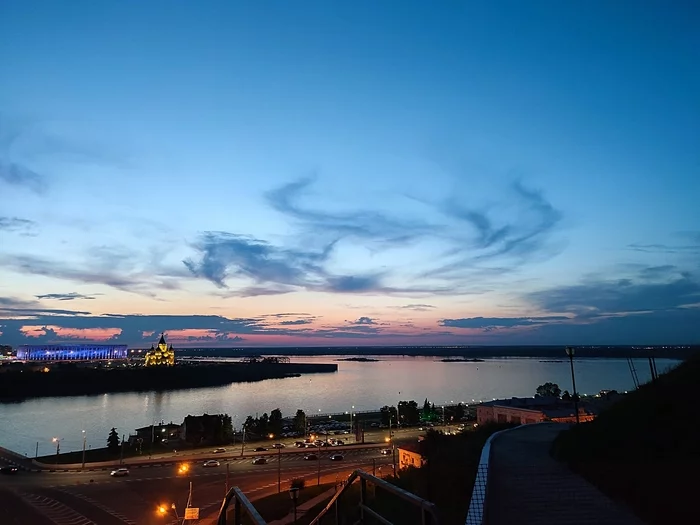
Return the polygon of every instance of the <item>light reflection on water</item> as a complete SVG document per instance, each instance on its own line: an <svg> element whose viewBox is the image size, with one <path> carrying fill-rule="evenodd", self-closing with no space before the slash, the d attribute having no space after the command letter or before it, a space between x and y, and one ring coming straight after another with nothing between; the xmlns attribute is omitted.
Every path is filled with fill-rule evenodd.
<svg viewBox="0 0 700 525"><path fill-rule="evenodd" d="M479 401L505 397L534 395L537 386L547 381L558 383L563 390L572 388L568 361L544 362L537 358L510 358L488 359L482 362L446 363L435 357L413 357L375 356L376 362L337 361L341 356L292 357L293 362L338 362L339 371L332 374L310 374L295 378L269 380L252 383L238 383L220 387L161 392L122 393L71 397L34 399L12 404L0 404L0 445L25 454L33 455L38 441L40 456L55 450L50 438L61 437L61 450L78 450L82 445L82 430L86 429L89 445L96 447L105 446L109 429L115 426L120 434L128 434L138 427L150 425L153 420L181 423L186 415L225 412L238 417L234 420L239 427L246 415L267 412L279 407L286 417L302 407L308 414L349 411L354 404L356 411L375 410L384 405L414 398L421 406L425 397L436 404ZM575 365L578 392L592 394L604 389L629 390L634 386L626 359L576 359ZM640 381L645 382L650 378L647 360L635 360ZM659 373L677 364L676 360L656 359Z"/></svg>

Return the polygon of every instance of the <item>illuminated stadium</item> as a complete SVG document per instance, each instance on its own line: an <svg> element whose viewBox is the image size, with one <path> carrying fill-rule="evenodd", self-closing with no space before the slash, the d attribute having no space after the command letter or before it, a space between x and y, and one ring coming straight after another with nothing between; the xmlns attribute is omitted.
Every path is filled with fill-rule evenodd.
<svg viewBox="0 0 700 525"><path fill-rule="evenodd" d="M27 361L83 361L102 360L127 359L127 345L82 344L84 345L22 345L17 350L17 359Z"/></svg>

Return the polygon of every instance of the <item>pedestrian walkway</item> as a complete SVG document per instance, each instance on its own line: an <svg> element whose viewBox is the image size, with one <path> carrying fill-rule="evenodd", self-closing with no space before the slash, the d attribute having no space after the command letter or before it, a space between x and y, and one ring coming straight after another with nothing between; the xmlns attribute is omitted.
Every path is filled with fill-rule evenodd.
<svg viewBox="0 0 700 525"><path fill-rule="evenodd" d="M552 442L559 432L567 428L564 424L547 424L525 425L503 433L496 437L491 445L488 485L483 521L484 525L548 525L552 524L567 525L642 525L642 521L637 518L627 509L614 502L583 478L573 472L565 465L554 460L548 453Z"/></svg>
<svg viewBox="0 0 700 525"><path fill-rule="evenodd" d="M332 488L305 502L297 507L297 519L303 516L314 507L324 502L330 501L330 499L336 494L336 488ZM294 522L294 516L293 512L279 520L273 521L267 525L286 525Z"/></svg>

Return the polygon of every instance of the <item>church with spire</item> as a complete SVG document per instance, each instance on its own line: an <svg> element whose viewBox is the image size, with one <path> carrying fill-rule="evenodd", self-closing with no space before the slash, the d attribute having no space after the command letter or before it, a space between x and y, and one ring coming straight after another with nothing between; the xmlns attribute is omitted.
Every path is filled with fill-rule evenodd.
<svg viewBox="0 0 700 525"><path fill-rule="evenodd" d="M172 344L168 347L163 333L162 333L157 347L152 346L145 356L145 366L173 366L175 363L175 359L174 350Z"/></svg>

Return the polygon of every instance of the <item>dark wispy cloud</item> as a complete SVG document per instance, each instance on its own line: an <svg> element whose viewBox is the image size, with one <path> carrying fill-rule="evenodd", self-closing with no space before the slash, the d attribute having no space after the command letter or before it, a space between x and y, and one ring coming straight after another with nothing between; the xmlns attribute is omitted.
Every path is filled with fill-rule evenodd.
<svg viewBox="0 0 700 525"><path fill-rule="evenodd" d="M66 294L55 293L39 295L34 296L38 299L55 300L63 301L67 301L79 299L85 299L90 300L95 299L97 294L88 295L75 292L65 293Z"/></svg>
<svg viewBox="0 0 700 525"><path fill-rule="evenodd" d="M0 256L0 267L19 273L44 276L78 283L101 284L124 291L151 296L156 296L153 290L162 289L176 290L180 286L177 279L166 275L162 276L149 272L138 270L135 266L139 261L122 259L105 257L102 261L98 258L86 261L82 267L55 260L51 260L40 257L25 255Z"/></svg>
<svg viewBox="0 0 700 525"><path fill-rule="evenodd" d="M414 304L409 304L401 306L393 307L392 308L403 310L422 311L430 311L436 308L434 305L426 304L416 303Z"/></svg>
<svg viewBox="0 0 700 525"><path fill-rule="evenodd" d="M377 324L375 320L367 316L363 316L354 321L349 322L349 324L358 325L368 325Z"/></svg>
<svg viewBox="0 0 700 525"><path fill-rule="evenodd" d="M247 278L259 285L285 285L303 287L318 284L326 273L322 265L328 258L333 248L333 242L318 251L310 251L283 248L262 240L251 237L224 232L205 232L193 246L200 254L199 260L189 259L182 261L194 276L204 278L221 288L227 288L226 280L231 277Z"/></svg>
<svg viewBox="0 0 700 525"><path fill-rule="evenodd" d="M17 232L28 234L33 232L36 227L36 223L30 220L14 217L0 216L0 231Z"/></svg>
<svg viewBox="0 0 700 525"><path fill-rule="evenodd" d="M457 197L451 198L437 206L441 212L460 223L468 226L474 234L470 237L458 236L460 244L447 251L445 257L451 261L425 273L427 275L466 275L474 271L487 272L493 275L499 275L510 272L513 268L535 259L551 257L558 248L550 243L552 234L560 224L563 216L561 211L547 200L543 192L526 186L520 180L511 185L511 192L518 213L505 219L499 209L488 211L464 206Z"/></svg>
<svg viewBox="0 0 700 525"><path fill-rule="evenodd" d="M47 186L45 177L27 167L15 162L0 158L0 182L13 186L24 187L36 193L41 194L45 192Z"/></svg>
<svg viewBox="0 0 700 525"><path fill-rule="evenodd" d="M267 200L275 210L296 221L308 232L315 234L326 234L335 239L352 237L392 244L409 242L421 236L438 231L438 227L418 219L392 217L376 211L364 210L348 212L335 212L315 210L303 206L300 201L308 192L315 179L314 177L308 177L285 185L267 193Z"/></svg>
<svg viewBox="0 0 700 525"><path fill-rule="evenodd" d="M537 325L555 322L566 321L570 319L565 316L543 316L539 317L515 317L511 318L491 317L478 317L450 319L443 319L439 321L440 325L446 327L469 329L482 329L486 331L492 331L498 329Z"/></svg>
<svg viewBox="0 0 700 525"><path fill-rule="evenodd" d="M526 294L524 298L544 311L561 313L568 312L583 316L595 316L628 313L632 312L659 311L687 307L700 304L700 282L692 275L686 274L674 277L664 282L652 282L628 279L590 281L575 285L556 287Z"/></svg>
<svg viewBox="0 0 700 525"><path fill-rule="evenodd" d="M314 320L310 319L297 319L295 320L285 320L280 322L279 325L285 326L304 325L312 324Z"/></svg>
<svg viewBox="0 0 700 525"><path fill-rule="evenodd" d="M639 252L646 253L677 254L685 254L696 255L700 254L700 231L686 231L684 232L677 232L671 236L671 239L679 242L665 244L665 243L646 244L642 243L635 243L628 245L628 249Z"/></svg>

